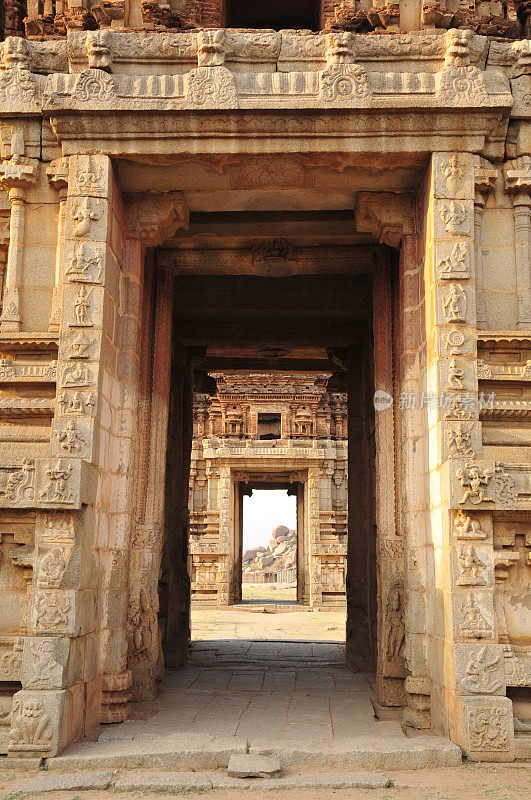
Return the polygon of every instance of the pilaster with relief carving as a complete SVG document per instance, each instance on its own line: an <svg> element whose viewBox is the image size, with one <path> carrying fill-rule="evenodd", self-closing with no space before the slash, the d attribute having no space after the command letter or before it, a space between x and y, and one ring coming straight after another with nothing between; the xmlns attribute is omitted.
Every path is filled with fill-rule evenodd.
<svg viewBox="0 0 531 800"><path fill-rule="evenodd" d="M518 315L517 323L518 329L529 330L531 326L531 156L526 155L508 162L504 165L505 185L506 191L511 195L513 206L515 247Z"/></svg>
<svg viewBox="0 0 531 800"><path fill-rule="evenodd" d="M28 190L35 185L39 165L37 160L16 156L0 165L0 185L8 192L11 205L9 240L9 248L6 268L2 314L0 318L0 330L5 331L20 331L22 323L20 305L20 299L24 253L24 247L26 204L28 197Z"/></svg>

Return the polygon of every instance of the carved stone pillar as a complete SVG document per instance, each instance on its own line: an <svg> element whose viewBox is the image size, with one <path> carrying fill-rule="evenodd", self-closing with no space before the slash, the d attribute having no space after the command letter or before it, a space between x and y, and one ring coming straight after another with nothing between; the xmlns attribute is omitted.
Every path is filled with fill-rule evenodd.
<svg viewBox="0 0 531 800"><path fill-rule="evenodd" d="M515 247L518 315L517 322L518 329L529 330L531 326L531 156L522 156L514 160L507 162L504 167L506 191L511 195L513 204Z"/></svg>
<svg viewBox="0 0 531 800"><path fill-rule="evenodd" d="M320 489L321 469L312 466L308 471L307 491L308 495L308 539L309 545L308 549L309 603L310 607L319 608L322 604L321 560L319 555L320 535Z"/></svg>
<svg viewBox="0 0 531 800"><path fill-rule="evenodd" d="M24 254L25 216L25 206L27 199L27 190L33 186L37 178L38 162L32 159L16 157L0 165L0 185L9 192L11 207L9 247L5 278L3 307L0 319L0 330L5 331L17 331L21 329L20 302L20 295Z"/></svg>
<svg viewBox="0 0 531 800"><path fill-rule="evenodd" d="M58 192L59 207L58 212L56 258L53 294L52 295L52 305L49 323L50 332L60 331L62 274L64 253L65 221L68 182L68 159L62 158L51 162L47 169L48 179Z"/></svg>
<svg viewBox="0 0 531 800"><path fill-rule="evenodd" d="M477 155L475 166L474 229L474 244L476 284L477 288L476 295L477 323L480 328L486 326L487 320L484 294L483 273L482 228L484 208L488 197L493 188L499 171L486 160Z"/></svg>

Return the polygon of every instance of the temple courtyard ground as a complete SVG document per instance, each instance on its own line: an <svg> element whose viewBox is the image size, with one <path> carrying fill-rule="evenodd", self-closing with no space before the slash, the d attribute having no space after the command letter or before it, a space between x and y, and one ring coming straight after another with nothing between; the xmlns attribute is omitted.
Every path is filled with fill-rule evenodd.
<svg viewBox="0 0 531 800"><path fill-rule="evenodd" d="M189 663L183 669L168 670L157 700L134 705L130 719L125 724L101 726L93 740L77 743L58 758L45 761L40 770L0 769L0 797L12 800L43 796L57 800L102 800L116 794L149 800L203 794L210 800L241 800L257 789L264 800L288 796L294 800L323 800L328 797L353 800L519 800L529 797L529 765L462 764L459 748L430 734L407 736L391 712L376 718L370 676L348 671L344 664L344 611L310 611L295 607L278 591L270 590L238 606L221 609L194 608L192 615L192 645ZM231 752L269 753L280 757L285 770L282 779L241 780L227 777L226 761ZM69 790L40 792L63 786Z"/></svg>

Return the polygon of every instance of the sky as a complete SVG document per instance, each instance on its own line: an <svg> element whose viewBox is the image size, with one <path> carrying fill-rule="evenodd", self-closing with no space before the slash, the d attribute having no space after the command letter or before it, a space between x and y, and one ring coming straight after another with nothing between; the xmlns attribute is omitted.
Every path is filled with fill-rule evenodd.
<svg viewBox="0 0 531 800"><path fill-rule="evenodd" d="M296 497L287 495L286 490L253 490L253 497L243 496L243 551L259 546L267 546L271 537L271 532L277 525L284 525L290 529L296 529Z"/></svg>

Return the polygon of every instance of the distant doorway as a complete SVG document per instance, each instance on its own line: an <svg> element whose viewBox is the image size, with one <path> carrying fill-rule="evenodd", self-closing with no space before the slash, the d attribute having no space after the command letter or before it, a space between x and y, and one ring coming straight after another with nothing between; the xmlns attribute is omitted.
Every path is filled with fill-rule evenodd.
<svg viewBox="0 0 531 800"><path fill-rule="evenodd" d="M254 489L252 493L243 496L242 545L242 601L254 603L297 603L298 553L297 497L285 489Z"/></svg>

